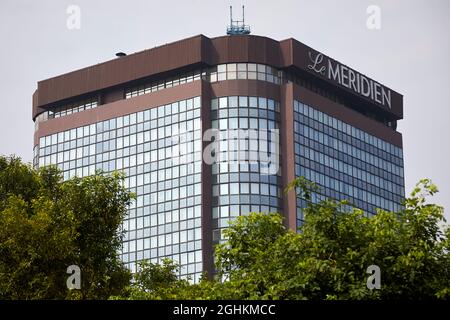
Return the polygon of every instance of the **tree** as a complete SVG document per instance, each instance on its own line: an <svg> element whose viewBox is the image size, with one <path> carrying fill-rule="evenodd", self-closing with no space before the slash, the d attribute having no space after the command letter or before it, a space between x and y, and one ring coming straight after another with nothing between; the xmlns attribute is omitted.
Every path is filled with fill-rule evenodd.
<svg viewBox="0 0 450 320"><path fill-rule="evenodd" d="M158 279L159 272L147 272L145 277L138 276L134 294L127 298L154 299L334 299L422 299L449 298L450 292L450 232L447 227L443 232L438 225L444 221L442 207L427 203L426 199L437 192L437 188L428 180L421 180L406 202L404 209L399 212L379 211L375 216L368 216L358 209L349 210L349 204L345 201L326 200L315 204L311 202L304 210L305 220L298 233L286 229L283 225L283 218L277 213L252 213L247 216L240 216L225 230L226 242L216 246L215 251L217 276L214 280L203 279L197 284L189 285L184 282L181 286L175 280L176 271L166 260L162 266L152 265L150 269L164 271L164 286L156 285L157 281L152 281L152 295L143 295L142 284L148 282L148 277ZM289 184L288 190L299 188L300 195L306 198L318 189L302 177ZM369 289L367 285L369 275L366 270L373 265L379 266L381 273L381 289Z"/></svg>
<svg viewBox="0 0 450 320"><path fill-rule="evenodd" d="M223 285L233 292L234 297L240 299L407 299L448 298L450 289L449 231L442 232L438 225L444 221L442 207L426 203L426 197L437 193L437 188L428 180L421 180L405 203L405 209L395 213L380 210L376 215L369 217L357 208L348 213L348 202L328 200L315 204L310 203L304 211L305 221L298 234L283 228L281 217L274 214L253 213L246 217L239 217L225 232L227 242L216 247L217 267L220 276L227 276L229 280ZM381 271L381 288L372 290L367 287L367 268L372 265L377 265Z"/></svg>
<svg viewBox="0 0 450 320"><path fill-rule="evenodd" d="M450 229L439 227L444 221L442 207L426 201L439 190L428 179L420 181L404 204L404 209L398 212L379 211L376 215L368 216L359 209L352 209L346 201L327 200L309 204L304 210L305 220L298 233L284 228L282 216L276 213L253 213L235 219L225 231L226 242L215 246L215 256L217 276L211 280L204 277L197 285L178 278L179 265L165 258L160 265L142 260L132 282L130 273L123 265L118 256L123 234L120 227L133 196L123 185L123 175L116 173L108 176L100 173L84 178L74 178L63 182L59 171L52 166L35 170L17 158L0 157L0 299L292 299L448 299L450 295ZM287 192L298 191L300 196L309 200L311 192L316 192L317 188L307 180L299 178L288 185ZM81 270L81 289L69 291L66 286L66 268L76 264ZM368 269L375 265L381 272L380 288L368 288Z"/></svg>
<svg viewBox="0 0 450 320"><path fill-rule="evenodd" d="M113 294L119 294L129 282L130 274L120 261L118 254L123 234L119 229L133 196L122 185L123 176L116 173L109 176L100 173L84 178L76 178L63 182L60 172L55 167L47 167L35 170L17 158L0 157L0 299L104 299ZM67 268L71 265L78 265L81 270L81 289L69 291L66 286Z"/></svg>
<svg viewBox="0 0 450 320"><path fill-rule="evenodd" d="M137 271L134 275L134 280L127 289L125 296L129 299L133 300L138 299L156 300L181 299L185 296L184 291L189 287L189 283L187 280L179 279L177 275L179 271L180 265L168 259L162 259L161 264L157 263L152 263L146 260L138 262L138 266ZM124 299L120 296L113 296L112 299Z"/></svg>
<svg viewBox="0 0 450 320"><path fill-rule="evenodd" d="M208 280L205 275L201 279L199 283L195 284L190 283L189 280L181 279L178 277L180 265L165 257L160 263L153 263L146 260L139 261L137 271L133 276L133 280L123 295L115 296L111 296L110 299L115 300L127 299L132 300L167 300L174 299L187 300L210 299L224 299L224 293L223 285L220 281L214 280Z"/></svg>
<svg viewBox="0 0 450 320"><path fill-rule="evenodd" d="M108 176L98 173L84 178L73 178L62 184L62 212L74 212L78 225L78 235L75 239L76 260L83 273L81 291L83 298L107 298L112 294L119 294L121 289L129 283L130 276L128 272L123 266L118 256L124 234L118 231L126 214L132 195L122 186L123 175L116 173Z"/></svg>

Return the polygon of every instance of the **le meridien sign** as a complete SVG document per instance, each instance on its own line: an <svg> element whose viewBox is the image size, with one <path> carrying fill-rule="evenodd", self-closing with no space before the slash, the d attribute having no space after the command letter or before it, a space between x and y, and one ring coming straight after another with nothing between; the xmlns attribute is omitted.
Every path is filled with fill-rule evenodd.
<svg viewBox="0 0 450 320"><path fill-rule="evenodd" d="M310 62L307 66L309 69L327 78L332 81L353 91L356 93L368 98L385 107L391 108L391 91L383 86L379 83L370 79L346 66L329 58L327 58L321 53L317 53L314 55L310 50L308 54ZM328 61L324 61L325 58Z"/></svg>

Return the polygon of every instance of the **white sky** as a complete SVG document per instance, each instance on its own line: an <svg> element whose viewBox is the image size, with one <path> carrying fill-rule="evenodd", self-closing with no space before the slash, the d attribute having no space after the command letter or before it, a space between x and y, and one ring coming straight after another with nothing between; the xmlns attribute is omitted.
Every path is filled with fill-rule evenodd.
<svg viewBox="0 0 450 320"><path fill-rule="evenodd" d="M119 51L130 53L200 34L212 37L224 35L229 19L229 4L235 5L234 18L240 17L242 4L246 5L246 23L251 25L252 33L280 40L292 37L338 60L388 86L404 95L404 120L400 121L398 131L403 132L407 194L420 178L431 178L439 187L441 192L433 200L450 209L450 143L446 140L449 136L450 98L450 18L450 1L444 0L414 1L410 0L382 1L349 0L337 1L330 0L226 1L218 0L146 1L108 1L0 0L0 7L0 110L0 154L16 154L31 162L33 143L33 123L31 119L32 95L37 86L37 81L114 58L114 54ZM66 10L69 5L78 5L81 10L81 30L69 30L66 26L67 15ZM381 10L381 30L369 30L366 26L367 15L366 10L369 5L378 5Z"/></svg>

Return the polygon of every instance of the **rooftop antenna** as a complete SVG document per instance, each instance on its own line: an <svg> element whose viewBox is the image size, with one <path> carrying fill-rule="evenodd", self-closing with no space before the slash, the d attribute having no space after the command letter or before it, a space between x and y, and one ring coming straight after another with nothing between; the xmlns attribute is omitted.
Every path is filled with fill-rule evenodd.
<svg viewBox="0 0 450 320"><path fill-rule="evenodd" d="M242 9L242 20L233 20L232 15L232 6L230 6L230 26L227 27L227 35L246 35L250 34L250 26L246 25L245 24L245 8L243 4Z"/></svg>

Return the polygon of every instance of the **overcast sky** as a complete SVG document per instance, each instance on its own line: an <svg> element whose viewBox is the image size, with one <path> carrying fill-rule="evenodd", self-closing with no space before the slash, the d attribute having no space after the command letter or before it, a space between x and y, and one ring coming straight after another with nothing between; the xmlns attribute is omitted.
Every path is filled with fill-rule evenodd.
<svg viewBox="0 0 450 320"><path fill-rule="evenodd" d="M108 1L0 0L0 91L0 154L16 154L31 162L33 144L32 95L37 86L37 81L114 58L114 54L119 51L130 53L200 34L212 37L224 35L229 19L229 4L235 5L235 17L240 16L241 4L246 5L246 23L251 25L252 33L280 40L292 37L346 64L404 95L404 120L399 122L398 130L403 134L407 194L420 178L430 178L440 187L440 193L434 200L450 209L450 144L448 140L450 123L450 35L450 0L414 1L409 0L397 1L332 0L324 1L285 0L221 1L212 0L152 1ZM66 23L69 15L65 12L69 5L77 5L81 11L80 30L69 30ZM381 11L381 26L379 30L368 29L366 23L369 16L366 12L369 5L377 5Z"/></svg>

